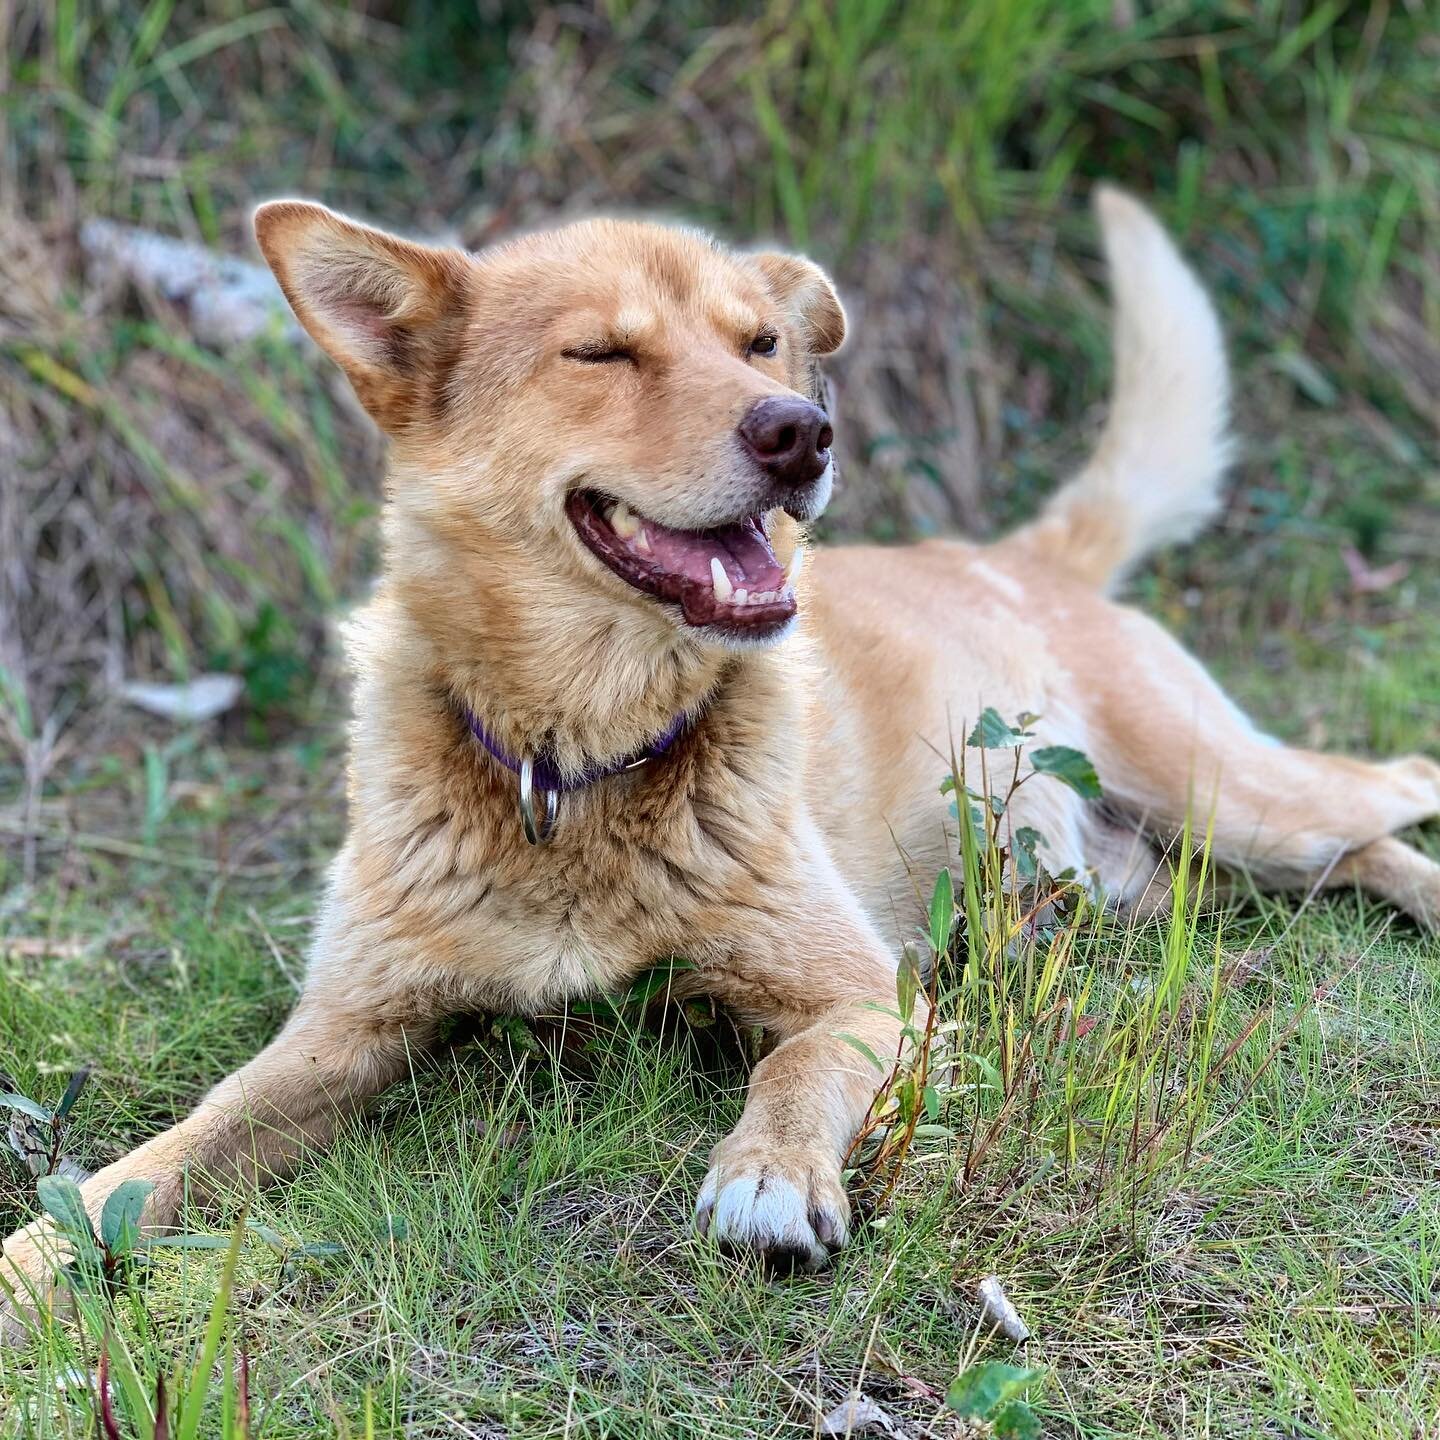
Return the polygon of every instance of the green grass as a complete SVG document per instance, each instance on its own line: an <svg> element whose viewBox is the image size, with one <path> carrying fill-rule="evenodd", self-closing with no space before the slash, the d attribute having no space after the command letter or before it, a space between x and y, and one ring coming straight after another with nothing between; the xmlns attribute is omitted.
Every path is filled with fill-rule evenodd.
<svg viewBox="0 0 1440 1440"><path fill-rule="evenodd" d="M0 124L0 404L20 439L25 495L75 497L27 538L20 662L0 683L0 1067L52 1104L78 1063L96 1062L65 1147L94 1168L168 1124L274 1031L292 1000L320 870L339 836L339 687L321 655L325 606L362 583L373 556L374 449L327 373L291 352L219 355L196 347L181 316L134 296L95 306L64 239L95 213L242 250L254 200L300 190L403 228L482 241L570 206L656 209L807 248L833 268L863 325L840 368L847 481L830 533L902 535L959 522L986 529L1028 512L1081 451L1110 365L1084 192L1103 175L1153 198L1214 290L1232 343L1242 452L1218 532L1136 578L1135 596L1194 645L1260 723L1287 739L1381 754L1434 746L1440 675L1440 503L1434 406L1440 373L1440 111L1433 100L1434 26L1424 7L1248 0L1154 6L869 0L751 7L598 5L583 23L546 7L468 4L248 7L229 0L24 0L9 10ZM831 1275L779 1282L713 1256L687 1229L707 1150L740 1112L745 1065L725 1025L571 1019L566 1039L482 1022L248 1212L306 1257L247 1239L228 1301L227 1374L244 1348L264 1436L803 1436L854 1387L878 1399L907 1435L955 1433L938 1409L946 1385L974 1359L1022 1360L1046 1372L1031 1397L1051 1435L1388 1440L1430 1435L1440 1415L1440 1232L1433 1072L1440 1049L1440 952L1359 896L1265 900L1179 928L1110 933L1078 921L1055 986L1100 1023L1067 1047L1039 1046L1033 1095L996 1131L1009 1054L1036 1025L1034 971L985 951L990 988L951 997L963 1049L1001 1072L999 1091L977 1090L970 1061L890 1190ZM221 1255L168 1253L119 1298L114 1339L143 1378L188 1376L220 1285ZM0 1437L94 1435L95 1328L58 1326L0 1360ZM145 676L219 664L247 675L247 710L216 735L141 734L98 723L95 655ZM979 1331L975 1283L998 1274L1035 1334L1023 1351ZM0 1150L0 1229L34 1213L35 1186ZM1377 572L1400 561L1409 572L1368 593L1349 577L1347 547ZM1218 964L1272 944L1257 975L1212 989ZM224 1235L242 1211L235 1195L191 1224ZM200 1433L223 1433L224 1395L216 1379ZM41 251L51 291L16 261ZM15 653L0 589L0 651Z"/></svg>
<svg viewBox="0 0 1440 1440"><path fill-rule="evenodd" d="M230 1307L230 1344L247 1349L265 1435L374 1433L550 1435L803 1435L855 1385L920 1434L957 1371L976 1358L1017 1358L1012 1343L980 1334L975 1283L998 1274L1035 1334L1022 1359L1046 1372L1036 1400L1050 1435L1414 1437L1440 1406L1432 1356L1440 1340L1440 1204L1434 1187L1433 1058L1440 1046L1440 954L1358 896L1305 906L1271 900L1222 916L1117 933L1082 922L1062 933L1053 988L1100 1022L1035 1067L1036 1088L977 1164L973 1141L991 1125L1002 1097L964 1080L947 1091L938 1132L916 1142L888 1199L828 1276L777 1281L712 1254L687 1228L708 1147L738 1116L745 1078L735 1045L668 1012L646 1025L573 1019L564 1034L481 1022L384 1100L248 1213L292 1245L339 1245L336 1255L287 1259L252 1235L242 1253ZM30 1093L53 1103L79 1060L98 1062L65 1149L94 1166L167 1123L272 1032L292 998L309 890L262 874L216 896L212 879L73 851L66 876L33 893L7 932L48 936L62 958L12 953L4 962L0 1060ZM115 1334L142 1376L188 1365L216 1289L220 1255L166 1254L116 1304ZM92 1434L86 1391L55 1392L57 1374L94 1370L95 1334L56 1325L27 1350L0 1353L0 1410L17 1436ZM1034 979L992 945L959 1046L1002 1071L1006 1015L1040 1044L1055 1028L1029 1024ZM181 814L160 826L159 851L204 856L234 821ZM1254 976L1216 987L1215 968L1265 944L1276 948ZM31 1183L6 1173L0 1225L31 1213ZM240 1215L240 1196L191 1217L191 1229L225 1232ZM1173 1122L1164 1143L1134 1159L1129 1125ZM325 837L301 832L284 853L318 854ZM1220 1056L1259 1018L1252 1035L1221 1065Z"/></svg>

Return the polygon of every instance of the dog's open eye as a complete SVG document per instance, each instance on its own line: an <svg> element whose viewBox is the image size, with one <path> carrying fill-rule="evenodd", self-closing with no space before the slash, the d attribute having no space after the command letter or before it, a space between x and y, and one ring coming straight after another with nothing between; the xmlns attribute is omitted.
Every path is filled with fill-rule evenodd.
<svg viewBox="0 0 1440 1440"><path fill-rule="evenodd" d="M762 332L751 341L748 352L752 355L766 357L773 356L778 350L778 336L772 332Z"/></svg>
<svg viewBox="0 0 1440 1440"><path fill-rule="evenodd" d="M635 356L629 349L602 341L595 341L572 347L562 351L563 358L584 363L597 363L634 362Z"/></svg>

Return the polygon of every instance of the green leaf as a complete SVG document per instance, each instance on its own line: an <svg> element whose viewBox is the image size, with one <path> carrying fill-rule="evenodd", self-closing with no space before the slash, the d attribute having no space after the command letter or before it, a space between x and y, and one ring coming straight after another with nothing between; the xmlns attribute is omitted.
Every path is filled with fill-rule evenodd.
<svg viewBox="0 0 1440 1440"><path fill-rule="evenodd" d="M1033 880L1038 876L1039 865L1036 850L1037 845L1043 841L1043 835L1033 827L1021 826L1014 833L1014 858L1017 875L1024 880Z"/></svg>
<svg viewBox="0 0 1440 1440"><path fill-rule="evenodd" d="M948 867L941 869L937 876L930 907L930 941L936 956L943 955L948 947L954 921L954 899L953 880Z"/></svg>
<svg viewBox="0 0 1440 1440"><path fill-rule="evenodd" d="M93 1067L87 1064L83 1066L73 1074L65 1092L55 1112L56 1118L61 1119L66 1117L77 1101L91 1075Z"/></svg>
<svg viewBox="0 0 1440 1440"><path fill-rule="evenodd" d="M121 1183L106 1199L100 1218L100 1238L105 1248L112 1256L126 1254L134 1250L140 1234L140 1219L146 1199L155 1187L151 1181L132 1179Z"/></svg>
<svg viewBox="0 0 1440 1440"><path fill-rule="evenodd" d="M686 1023L691 1029L702 1030L714 1028L717 1023L717 1013L713 1001L707 997L693 997L682 1001L681 1009Z"/></svg>
<svg viewBox="0 0 1440 1440"><path fill-rule="evenodd" d="M51 1123L52 1113L41 1105L25 1096L12 1092L0 1092L0 1107L19 1111L43 1123Z"/></svg>
<svg viewBox="0 0 1440 1440"><path fill-rule="evenodd" d="M135 1247L142 1250L158 1249L215 1250L225 1249L230 1243L229 1237L218 1235L194 1234L171 1234L163 1235L142 1236Z"/></svg>
<svg viewBox="0 0 1440 1440"><path fill-rule="evenodd" d="M941 1105L939 1091L932 1085L926 1085L923 1091L922 1098L924 1110L928 1121L932 1123L938 1121Z"/></svg>
<svg viewBox="0 0 1440 1440"><path fill-rule="evenodd" d="M95 1244L95 1237L80 1188L74 1181L51 1175L38 1180L36 1188L37 1197L45 1211L55 1219L65 1233L72 1239L88 1241L92 1248Z"/></svg>
<svg viewBox="0 0 1440 1440"><path fill-rule="evenodd" d="M694 967L688 962L677 960L653 968L641 973L622 996L618 997L619 1005L642 1008L672 985L676 976Z"/></svg>
<svg viewBox="0 0 1440 1440"><path fill-rule="evenodd" d="M886 1067L869 1045L859 1038L847 1032L841 1032L837 1037L848 1044L871 1062L877 1071L883 1075L886 1071Z"/></svg>
<svg viewBox="0 0 1440 1440"><path fill-rule="evenodd" d="M169 788L168 769L164 755L155 745L146 743L143 754L144 808L142 827L142 840L147 847L153 847L158 837L159 828L169 808Z"/></svg>
<svg viewBox="0 0 1440 1440"><path fill-rule="evenodd" d="M294 1255L316 1259L332 1258L345 1253L345 1247L337 1242L330 1242L320 1241L307 1243L296 1248Z"/></svg>
<svg viewBox="0 0 1440 1440"><path fill-rule="evenodd" d="M916 1112L916 1104L915 1081L913 1076L906 1076L895 1089L895 1096L901 1127L909 1125Z"/></svg>
<svg viewBox="0 0 1440 1440"><path fill-rule="evenodd" d="M900 1019L908 1024L914 1013L915 1000L920 986L920 978L919 967L909 945L902 950L896 974L897 1008Z"/></svg>
<svg viewBox="0 0 1440 1440"><path fill-rule="evenodd" d="M1083 752L1068 746L1050 746L1030 751L1029 759L1035 771L1053 776L1069 786L1084 798L1099 799L1102 793L1098 776L1091 761Z"/></svg>
<svg viewBox="0 0 1440 1440"><path fill-rule="evenodd" d="M1329 408L1336 404L1339 397L1335 386L1316 363L1298 350L1288 348L1273 352L1267 359L1271 367L1289 378L1306 397L1318 406Z"/></svg>
<svg viewBox="0 0 1440 1440"><path fill-rule="evenodd" d="M915 1140L949 1140L954 1138L954 1132L952 1128L942 1124L928 1123L921 1123L916 1126L913 1133Z"/></svg>
<svg viewBox="0 0 1440 1440"><path fill-rule="evenodd" d="M967 739L967 746L989 749L1016 748L1030 732L1015 730L1003 720L995 709L988 707L981 714L979 720Z"/></svg>
<svg viewBox="0 0 1440 1440"><path fill-rule="evenodd" d="M247 1219L246 1226L274 1251L283 1255L288 1254L292 1247L285 1237L271 1227L252 1219Z"/></svg>
<svg viewBox="0 0 1440 1440"><path fill-rule="evenodd" d="M997 1440L1038 1440L1042 1433L1039 1420L1029 1405L1019 1400L1013 1400L997 1412L992 1421L993 1433Z"/></svg>
<svg viewBox="0 0 1440 1440"><path fill-rule="evenodd" d="M489 1032L495 1039L507 1041L514 1049L529 1053L538 1053L540 1044L530 1026L521 1016L501 1016L493 1018ZM608 1014L618 1014L612 1002L607 997L598 997L603 1001Z"/></svg>
<svg viewBox="0 0 1440 1440"><path fill-rule="evenodd" d="M946 1394L946 1405L964 1418L989 1419L1041 1377L1043 1371L1023 1368L996 1361L986 1361L966 1369L950 1385Z"/></svg>
<svg viewBox="0 0 1440 1440"><path fill-rule="evenodd" d="M60 1267L59 1278L66 1287L78 1294L92 1294L102 1289L104 1282L104 1270L98 1249L93 1249Z"/></svg>

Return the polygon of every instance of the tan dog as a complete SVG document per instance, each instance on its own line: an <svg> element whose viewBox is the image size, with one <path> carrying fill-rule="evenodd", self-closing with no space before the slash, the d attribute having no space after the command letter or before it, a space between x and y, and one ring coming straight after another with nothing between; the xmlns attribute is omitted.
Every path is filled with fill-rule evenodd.
<svg viewBox="0 0 1440 1440"><path fill-rule="evenodd" d="M392 439L383 586L352 627L356 681L348 838L330 876L303 996L279 1037L178 1124L85 1185L92 1213L122 1179L152 1179L149 1224L172 1222L186 1178L278 1175L346 1113L397 1079L447 1014L470 1007L534 1011L625 982L666 955L689 956L696 982L774 1034L736 1129L716 1146L698 1201L698 1225L731 1247L813 1266L846 1241L849 1214L840 1165L879 1079L841 1032L893 1053L896 949L919 918L910 872L929 877L955 852L939 757L983 707L1038 713L1037 743L1074 745L1094 759L1107 796L1104 811L1052 780L1019 791L1012 820L1041 832L1046 866L1088 872L1116 903L1153 903L1157 851L1195 809L1212 813L1215 858L1278 886L1357 882L1432 924L1440 917L1440 869L1390 834L1440 811L1440 766L1420 757L1375 764L1285 748L1257 733L1191 658L1151 621L1103 596L1154 545L1187 537L1213 512L1225 455L1226 370L1216 320L1202 291L1154 220L1134 201L1107 190L1098 205L1118 303L1114 410L1094 459L1031 526L988 549L955 542L805 553L800 523L820 513L831 485L830 427L818 399L817 360L841 345L844 313L823 273L801 258L730 253L692 231L600 220L518 240L479 256L412 245L300 202L273 202L256 214L258 240L299 317ZM38 1283L49 1270L34 1226L5 1244L10 1277ZM553 834L527 843L512 765L528 759L532 828Z"/></svg>

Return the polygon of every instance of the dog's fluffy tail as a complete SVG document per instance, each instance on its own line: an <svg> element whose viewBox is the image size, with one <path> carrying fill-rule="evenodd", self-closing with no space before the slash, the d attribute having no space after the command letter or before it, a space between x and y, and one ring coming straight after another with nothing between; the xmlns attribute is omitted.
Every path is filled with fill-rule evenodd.
<svg viewBox="0 0 1440 1440"><path fill-rule="evenodd" d="M1105 185L1094 196L1114 298L1115 379L1109 416L1096 450L1085 468L1056 494L1039 517L1014 535L1010 543L1099 587L1108 589L1153 548L1192 537L1215 513L1229 448L1226 436L1229 384L1223 342L1216 316L1206 294L1158 221L1136 199Z"/></svg>

